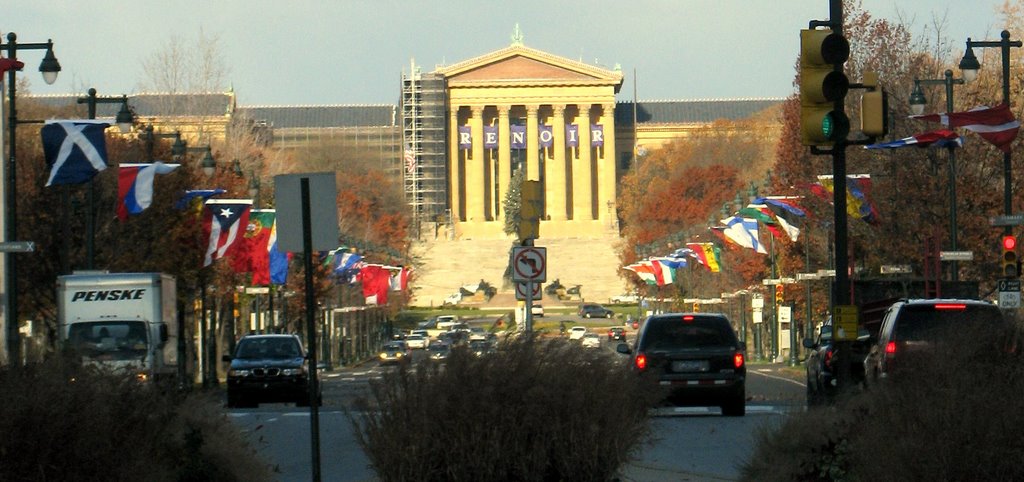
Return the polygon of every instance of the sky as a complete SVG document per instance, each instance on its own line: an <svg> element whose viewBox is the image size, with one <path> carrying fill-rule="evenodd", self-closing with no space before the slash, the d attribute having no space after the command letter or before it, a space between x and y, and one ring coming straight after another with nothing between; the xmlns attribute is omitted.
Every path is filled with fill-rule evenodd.
<svg viewBox="0 0 1024 482"><path fill-rule="evenodd" d="M240 106L280 105L397 104L401 79L413 62L425 72L501 49L509 45L517 23L527 47L610 69L621 66L625 79L617 100L670 100L784 97L793 93L794 66L799 52L799 32L811 20L828 20L829 0L514 0L190 0L125 2L118 0L0 0L0 29L5 44L8 32L16 33L19 44L52 41L62 70L55 85L45 85L37 69L45 51L28 49L18 53L33 94L82 94L92 87L102 96L140 93L144 62L173 44L192 48L201 34L217 38L228 72L226 89L233 88ZM906 21L914 35L935 35L935 23L956 52L962 52L966 38L997 41L1001 29L997 9L1004 0L861 0L863 8L875 17Z"/></svg>

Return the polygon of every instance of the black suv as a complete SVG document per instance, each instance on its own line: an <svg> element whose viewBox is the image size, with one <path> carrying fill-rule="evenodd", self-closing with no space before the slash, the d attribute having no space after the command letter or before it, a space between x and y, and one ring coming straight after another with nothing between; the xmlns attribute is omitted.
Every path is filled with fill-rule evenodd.
<svg viewBox="0 0 1024 482"><path fill-rule="evenodd" d="M746 376L745 351L729 321L724 315L707 313L673 313L650 316L641 326L632 349L624 342L617 346L617 352L632 355L632 368L641 373L650 373L657 377L659 384L665 391L665 401L678 405L718 405L725 416L743 416L745 412L745 380Z"/></svg>
<svg viewBox="0 0 1024 482"><path fill-rule="evenodd" d="M918 352L933 350L943 336L968 337L971 329L1005 327L1006 321L998 306L988 302L976 300L940 299L911 299L898 301L890 306L883 317L877 341L871 345L870 350L864 361L865 382L870 385L890 376L897 365L897 359Z"/></svg>
<svg viewBox="0 0 1024 482"><path fill-rule="evenodd" d="M836 373L840 367L835 365L836 355L836 347L833 337L833 325L830 317L823 324L816 339L807 338L803 339L803 346L809 350L806 362L806 390L808 407L831 401L838 391ZM864 378L863 363L871 344L869 330L859 325L856 339L850 343L852 356L850 363L851 387L861 384Z"/></svg>
<svg viewBox="0 0 1024 482"><path fill-rule="evenodd" d="M611 318L615 315L613 311L598 304L583 304L579 306L578 314L580 317L587 318L597 317L602 318Z"/></svg>
<svg viewBox="0 0 1024 482"><path fill-rule="evenodd" d="M308 363L299 336L288 334L245 335L238 342L233 356L224 354L223 359L230 362L227 378L227 407L257 407L260 403L289 402L302 406L309 406ZM321 402L319 395L317 402Z"/></svg>

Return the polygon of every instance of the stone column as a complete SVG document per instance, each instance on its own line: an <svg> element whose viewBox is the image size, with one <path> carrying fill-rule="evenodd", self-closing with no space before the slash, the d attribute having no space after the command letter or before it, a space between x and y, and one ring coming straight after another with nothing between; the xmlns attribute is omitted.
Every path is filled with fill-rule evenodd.
<svg viewBox="0 0 1024 482"><path fill-rule="evenodd" d="M613 227L617 219L615 214L617 200L616 185L617 162L616 155L614 115L615 103L602 104L601 124L603 128L603 136L604 145L601 150L603 154L598 161L597 173L598 183L598 217ZM609 214L609 200L611 204L611 211Z"/></svg>
<svg viewBox="0 0 1024 482"><path fill-rule="evenodd" d="M566 153L564 104L552 105L553 113L552 127L553 143L552 151L554 155L552 160L546 169L546 181L545 192L548 208L548 213L553 221L563 221L567 219L567 200L568 192L566 180Z"/></svg>
<svg viewBox="0 0 1024 482"><path fill-rule="evenodd" d="M580 105L577 120L579 138L578 155L573 161L573 221L588 221L593 219L592 201L591 144L589 105Z"/></svg>
<svg viewBox="0 0 1024 482"><path fill-rule="evenodd" d="M459 147L458 118L460 107L452 105L449 114L450 135L449 158L449 201L453 219L457 221L464 220L463 213L461 209L463 193L461 192L460 175L460 160L461 152Z"/></svg>
<svg viewBox="0 0 1024 482"><path fill-rule="evenodd" d="M511 175L511 150L510 127L510 105L499 105L498 110L498 193L497 203L499 207L497 215L497 219L503 221L506 216L502 207L509 187Z"/></svg>
<svg viewBox="0 0 1024 482"><path fill-rule="evenodd" d="M538 119L539 105L527 105L527 112L526 126L527 136L527 161L526 180L540 180L538 152L539 148L538 131Z"/></svg>
<svg viewBox="0 0 1024 482"><path fill-rule="evenodd" d="M471 156L467 159L466 168L466 208L468 221L483 222L487 220L488 207L486 203L484 175L486 164L484 152L483 125L484 106L472 106L470 120L472 141Z"/></svg>

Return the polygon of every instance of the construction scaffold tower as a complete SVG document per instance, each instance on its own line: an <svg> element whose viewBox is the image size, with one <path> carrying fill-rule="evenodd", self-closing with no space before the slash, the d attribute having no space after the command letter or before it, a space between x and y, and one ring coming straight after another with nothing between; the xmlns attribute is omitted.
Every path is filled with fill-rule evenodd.
<svg viewBox="0 0 1024 482"><path fill-rule="evenodd" d="M412 209L414 230L417 236L423 236L425 228L432 227L435 237L443 224L450 228L451 220L448 204L446 154L447 129L446 124L446 83L443 75L432 73L421 73L415 62L411 60L409 73L403 71L402 78L403 160L404 165L403 176L406 199ZM451 233L452 229L446 229L446 233Z"/></svg>

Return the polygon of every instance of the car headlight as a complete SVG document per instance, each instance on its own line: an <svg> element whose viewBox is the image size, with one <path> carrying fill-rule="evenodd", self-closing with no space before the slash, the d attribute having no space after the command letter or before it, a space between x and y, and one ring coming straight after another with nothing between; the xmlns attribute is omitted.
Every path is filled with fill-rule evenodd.
<svg viewBox="0 0 1024 482"><path fill-rule="evenodd" d="M247 369L231 369L227 372L229 377L247 377L251 375L251 370Z"/></svg>
<svg viewBox="0 0 1024 482"><path fill-rule="evenodd" d="M282 369L282 374L286 376L292 376L304 374L305 372L304 368L285 368L287 369Z"/></svg>

